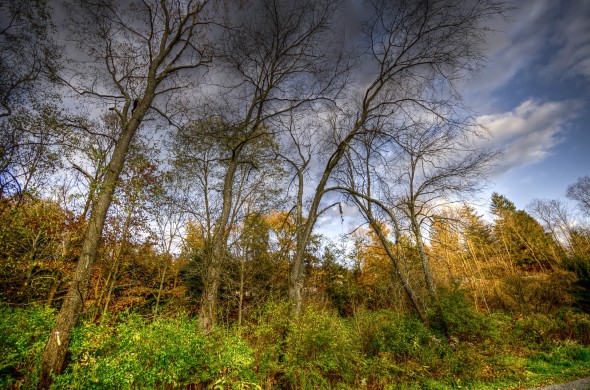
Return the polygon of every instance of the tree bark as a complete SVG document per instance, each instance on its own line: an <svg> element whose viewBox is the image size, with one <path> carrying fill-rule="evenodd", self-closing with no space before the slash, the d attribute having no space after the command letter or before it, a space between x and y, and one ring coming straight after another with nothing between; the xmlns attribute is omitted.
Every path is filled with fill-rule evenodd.
<svg viewBox="0 0 590 390"><path fill-rule="evenodd" d="M159 285L158 293L157 295L155 308L154 312L157 314L159 307L160 302L165 280L166 272L167 274L168 265L166 264L165 263L162 273ZM166 258L166 261L168 261L168 258Z"/></svg>
<svg viewBox="0 0 590 390"><path fill-rule="evenodd" d="M112 156L91 205L91 212L84 238L80 257L69 289L48 340L42 358L42 365L39 388L46 389L51 385L52 376L62 371L73 328L76 324L83 309L108 210L133 137L157 95L169 93L179 85L169 85L161 91L157 91L159 85L170 80L172 75L201 67L210 61L207 57L205 47L206 38L197 34L209 21L199 17L209 0L187 3L183 12L166 2L160 2L153 6L147 2L141 2L134 11L148 16L151 23L141 33L129 26L117 15L120 10L115 2L100 2L80 5L89 9L89 17L113 30L107 33L90 28L80 20L73 23L81 33L73 39L89 45L89 51L95 50L94 56L106 62L91 68L102 75L105 70L110 76L107 88L118 92L117 98L125 101L122 111L114 108L121 122L121 133L115 144ZM104 95L97 91L95 82L89 82L75 90L81 93L88 93L103 100L112 102L113 95ZM126 68L120 64L121 55L130 56L143 56L149 63L131 68ZM139 80L146 85L136 89L131 85ZM69 80L61 78L65 84L70 85ZM85 74L79 73L79 77L84 81ZM123 46L125 53L117 52ZM95 11L94 6L100 8L100 12ZM203 47L197 47L203 42Z"/></svg>
<svg viewBox="0 0 590 390"><path fill-rule="evenodd" d="M304 271L304 256L307 245L318 217L319 207L332 172L344 154L346 150L367 119L368 103L365 102L363 115L355 124L345 138L340 142L328 161L322 175L321 179L316 187L307 220L303 221L303 216L297 223L297 238L296 250L293 257L289 279L289 298L294 314L298 315L301 309L305 276ZM298 202L298 213L303 211L302 197ZM300 186L299 190L302 194L302 181L300 180Z"/></svg>
<svg viewBox="0 0 590 390"><path fill-rule="evenodd" d="M428 256L425 249L421 232L414 209L414 204L410 204L410 209L412 230L414 234L419 256L422 266L428 292L436 313L436 320L442 327L445 334L448 334L448 325L444 315L444 312L436 291L436 286L430 268Z"/></svg>
<svg viewBox="0 0 590 390"><path fill-rule="evenodd" d="M54 280L51 287L46 300L46 305L47 307L51 307L54 299L59 287L61 284L63 277L62 272L58 270L54 272L52 276Z"/></svg>
<svg viewBox="0 0 590 390"><path fill-rule="evenodd" d="M123 168L128 150L134 135L140 124L141 119L147 111L153 96L153 91L136 109L135 114L122 131L115 148L97 198L93 205L91 214L83 241L81 254L71 283L46 345L42 358L42 367L38 389L48 389L52 381L52 375L60 374L63 369L66 355L71 338L73 328L75 327L84 308L84 302L87 296L100 241L102 236L102 232L118 179Z"/></svg>
<svg viewBox="0 0 590 390"><path fill-rule="evenodd" d="M226 248L228 236L227 227L230 218L232 206L233 185L242 145L234 150L224 180L224 186L222 194L223 200L222 211L214 226L213 233L209 243L210 247L206 257L206 267L204 279L204 286L199 313L199 321L200 325L205 332L210 332L216 321L216 311L217 297L220 283L221 271L226 254Z"/></svg>
<svg viewBox="0 0 590 390"><path fill-rule="evenodd" d="M422 322L427 324L428 320L421 307L419 298L412 287L408 278L402 269L397 256L392 250L381 228L371 215L369 222L371 226L376 233L392 263L393 267L395 273L402 283L404 289L411 303Z"/></svg>

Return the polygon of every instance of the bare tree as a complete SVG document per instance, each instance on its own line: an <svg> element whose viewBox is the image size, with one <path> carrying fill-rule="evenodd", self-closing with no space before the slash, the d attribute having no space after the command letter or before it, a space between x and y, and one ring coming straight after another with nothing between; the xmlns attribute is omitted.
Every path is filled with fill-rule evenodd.
<svg viewBox="0 0 590 390"><path fill-rule="evenodd" d="M170 172L167 172L164 176L164 183L159 191L156 192L151 205L152 217L155 223L154 231L159 249L162 254L162 264L158 267L159 277L159 282L154 311L157 315L164 290L164 283L172 265L173 253L179 246L179 242L183 225L186 223L186 214L178 207L178 203L180 193Z"/></svg>
<svg viewBox="0 0 590 390"><path fill-rule="evenodd" d="M567 191L567 197L578 202L581 209L585 214L590 214L590 176L584 176L579 178L575 183L568 186Z"/></svg>
<svg viewBox="0 0 590 390"><path fill-rule="evenodd" d="M33 190L41 190L45 187L50 177L60 167L61 159L56 148L60 141L58 134L63 131L63 127L56 120L60 115L57 107L48 104L28 110L21 109L0 121L0 200L8 197L19 196Z"/></svg>
<svg viewBox="0 0 590 390"><path fill-rule="evenodd" d="M494 151L476 148L473 143L481 131L480 127L449 122L429 124L420 122L414 123L408 118L407 125L398 124L394 128L384 127L363 135L347 150L344 160L347 164L340 168L334 179L341 184L336 188L352 199L378 236L406 290L408 297L420 315L425 320L408 278L403 272L402 259L405 255L402 247L396 254L387 249L390 245L372 209L377 208L393 226L395 243L399 246L402 227L407 226L422 266L423 274L430 300L437 312L437 320L445 327L444 314L438 302L435 282L431 272L430 259L426 249L424 230L428 228L441 205L464 197L480 188L485 182L485 175L497 155Z"/></svg>
<svg viewBox="0 0 590 390"><path fill-rule="evenodd" d="M211 76L219 86L219 95L215 95L215 111L225 125L224 130L231 152L223 177L219 213L211 225L211 250L205 265L204 286L199 315L200 321L205 329L209 329L215 322L215 309L222 267L226 254L232 211L236 208L233 201L236 188L238 167L244 162L243 154L261 138L274 138L274 121L294 110L307 107L320 100L334 97L341 85L337 82L345 69L340 66L339 58L329 46L331 26L338 0L313 1L309 0L288 1L282 0L262 0L253 3L251 7L232 10L229 15L229 27L221 39L223 43L220 67L220 73Z"/></svg>
<svg viewBox="0 0 590 390"><path fill-rule="evenodd" d="M397 1L374 0L369 2L371 13L363 28L363 44L365 49L362 62L368 73L355 86L363 93L354 93L352 102L342 108L341 118L336 120L331 144L325 144L328 157L313 193L306 220L299 236L290 277L290 299L297 312L301 306L304 278L303 253L321 209L321 205L333 172L348 149L361 134L386 128L393 133L410 118L431 116L444 123L450 123L461 111L460 97L454 87L454 82L479 68L483 60L481 47L486 31L485 22L504 13L503 3L494 0L478 1L447 0Z"/></svg>
<svg viewBox="0 0 590 390"><path fill-rule="evenodd" d="M411 229L422 263L427 286L431 297L435 300L436 290L428 262L428 257L424 245L423 227L430 222L435 210L444 202L449 202L468 195L481 188L485 183L485 177L497 155L494 151L474 148L470 141L478 138L479 128L475 126L453 126L436 124L418 124L397 132L393 135L394 143L399 148L397 152L399 160L397 164L398 186L388 189L387 196L392 204L401 209L409 220Z"/></svg>
<svg viewBox="0 0 590 390"><path fill-rule="evenodd" d="M340 191L357 206L361 214L369 224L377 236L386 254L389 258L395 275L402 285L411 304L422 321L428 323L423 302L412 286L412 282L405 267L407 252L402 242L402 224L400 212L380 198L384 184L384 176L380 173L387 164L385 151L387 144L377 133L367 133L362 136L362 141L357 141L355 147L348 149L343 157L344 163L340 166L335 179L340 185L331 189ZM384 224L391 225L393 236L393 243L389 238L384 228Z"/></svg>
<svg viewBox="0 0 590 390"><path fill-rule="evenodd" d="M8 117L14 113L15 108L22 107L32 109L32 101L42 101L42 97L46 97L46 92L38 86L47 80L44 76L48 76L47 70L56 66L60 52L51 36L52 28L51 21L50 6L46 0L9 0L0 2L0 118Z"/></svg>
<svg viewBox="0 0 590 390"><path fill-rule="evenodd" d="M205 247L204 254L200 260L204 260L204 268L201 272L203 288L201 296L201 324L207 332L214 325L215 311L217 300L216 294L222 281L220 268L227 264L229 237L237 222L248 214L247 209L260 211L275 204L281 190L277 188L282 170L276 159L276 147L272 135L264 132L249 140L243 140L241 129L225 124L218 116L195 121L181 128L176 132L172 146L174 158L174 175L185 193L182 205L186 213L201 227Z"/></svg>
<svg viewBox="0 0 590 390"><path fill-rule="evenodd" d="M573 223L571 213L563 202L559 200L549 199L533 199L529 205L527 205L527 209L531 215L541 222L543 228L551 234L555 243L557 243L562 251L570 250L573 255L578 254L578 249L573 239L574 234Z"/></svg>
<svg viewBox="0 0 590 390"><path fill-rule="evenodd" d="M73 67L64 70L60 78L82 96L88 96L103 105L108 102L115 105L112 109L119 116L121 127L111 157L93 203L87 229L83 240L81 253L74 276L45 348L42 359L42 370L39 388L49 388L53 376L62 371L73 328L76 324L83 309L102 232L109 207L132 140L148 112L153 111L165 114L165 107L156 105L181 86L182 74L205 66L209 59L204 47L203 29L208 24L203 14L208 2L186 1L144 1L120 6L112 1L80 2L72 11L71 38L78 43L86 57L72 58Z"/></svg>

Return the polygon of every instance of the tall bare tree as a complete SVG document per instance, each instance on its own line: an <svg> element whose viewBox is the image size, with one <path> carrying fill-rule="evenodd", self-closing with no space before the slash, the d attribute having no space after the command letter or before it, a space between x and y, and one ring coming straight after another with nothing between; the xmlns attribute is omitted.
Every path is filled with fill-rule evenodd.
<svg viewBox="0 0 590 390"><path fill-rule="evenodd" d="M219 214L212 223L210 255L205 264L204 286L199 315L201 324L207 329L214 325L217 296L229 233L238 168L243 161L242 156L252 144L265 137L273 137L276 130L273 121L294 110L308 107L319 100L333 98L341 85L337 82L346 69L340 63L337 50L331 50L329 43L332 37L331 28L339 0L311 1L261 0L252 3L251 7L237 8L228 14L229 26L222 38L222 53L219 74L213 76L220 88L216 99L214 112L219 114L225 126L225 132L232 135L230 143L231 153L223 178Z"/></svg>
<svg viewBox="0 0 590 390"><path fill-rule="evenodd" d="M76 324L83 309L102 231L118 178L124 166L129 147L143 120L149 112L166 113L166 102L171 93L181 87L188 73L206 65L209 59L206 49L204 30L208 23L205 14L206 1L145 1L122 4L106 0L78 2L71 10L71 39L78 43L81 50L78 57L72 59L73 66L61 74L61 80L82 96L87 96L103 107L108 103L115 106L111 109L119 116L121 127L109 162L93 203L76 270L72 281L45 348L42 359L42 373L38 388L48 388L54 375L62 371L73 328Z"/></svg>
<svg viewBox="0 0 590 390"><path fill-rule="evenodd" d="M321 205L333 172L348 148L364 133L387 127L393 132L405 123L408 117L422 117L429 115L449 123L461 109L461 102L454 85L457 80L480 68L483 59L481 48L487 30L485 23L504 12L504 4L499 1L440 0L398 1L373 0L368 2L370 6L370 16L363 25L363 38L360 43L364 48L362 63L366 71L354 87L362 93L354 92L352 101L342 108L343 115L336 120L331 144L326 146L328 157L312 196L306 219L299 236L290 277L290 299L297 312L301 306L304 277L303 253L321 209Z"/></svg>
<svg viewBox="0 0 590 390"><path fill-rule="evenodd" d="M476 148L472 141L478 139L482 130L475 125L450 123L435 123L419 123L396 131L392 137L396 146L397 168L390 169L397 173L397 185L386 190L388 202L401 210L409 221L410 229L417 248L430 298L436 304L437 300L436 289L431 270L429 257L425 249L424 232L432 222L436 209L446 202L456 201L459 196L466 196L485 186L485 177L495 160L497 152L490 150Z"/></svg>
<svg viewBox="0 0 590 390"><path fill-rule="evenodd" d="M412 286L412 281L407 271L407 251L402 242L402 214L394 207L387 203L387 199L380 199L383 194L383 188L387 180L381 173L388 170L387 152L389 143L377 133L365 133L362 138L362 142L356 142L354 147L349 148L343 157L343 162L335 178L339 185L338 187L331 187L342 192L346 198L351 199L376 235L381 245L391 262L394 275L401 283L410 303L422 321L428 322L423 301ZM392 241L384 228L387 225L391 226Z"/></svg>
<svg viewBox="0 0 590 390"><path fill-rule="evenodd" d="M573 239L574 235L574 226L571 212L563 201L552 199L533 199L526 207L527 211L543 225L543 228L551 234L555 243L559 245L561 250L565 252L569 250L570 254L574 255L578 254L578 249L576 243Z"/></svg>
<svg viewBox="0 0 590 390"><path fill-rule="evenodd" d="M263 131L254 138L245 140L240 130L225 123L219 118L214 117L195 121L179 129L175 135L172 145L172 151L174 158L174 174L178 183L185 193L181 205L185 211L201 228L204 247L198 262L189 263L195 277L202 278L203 291L192 291L193 295L201 295L200 320L204 330L210 330L214 323L217 300L217 292L222 281L220 268L227 265L229 235L241 219L248 214L248 209L262 210L275 204L280 192L276 185L280 182L281 167L276 161L276 148L272 135ZM195 272L197 267L203 267L199 272Z"/></svg>

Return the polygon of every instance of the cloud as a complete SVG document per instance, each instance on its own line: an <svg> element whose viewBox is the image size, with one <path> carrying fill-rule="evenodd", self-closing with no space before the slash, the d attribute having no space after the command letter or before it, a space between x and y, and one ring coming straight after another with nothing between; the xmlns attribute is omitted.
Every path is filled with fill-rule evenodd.
<svg viewBox="0 0 590 390"><path fill-rule="evenodd" d="M488 59L487 66L473 79L465 81L463 86L466 96L481 109L488 109L501 102L490 98L494 92L521 80L534 80L552 83L559 79L581 76L590 82L590 30L587 25L590 18L590 0L572 0L565 2L550 0L523 0L518 2L516 9L511 12L509 21L499 19L489 26L493 31L489 35L486 50ZM495 99L503 99L500 95Z"/></svg>
<svg viewBox="0 0 590 390"><path fill-rule="evenodd" d="M576 101L548 102L543 103L533 100L526 100L513 110L508 112L478 117L478 122L487 128L491 136L488 142L493 145L486 145L501 149L504 153L498 165L492 174L495 176L499 176L515 168L541 162L552 154L553 149L565 139L565 132L570 122L578 115L581 104Z"/></svg>
<svg viewBox="0 0 590 390"><path fill-rule="evenodd" d="M561 5L559 16L557 19L551 32L549 43L555 45L556 49L546 68L549 76L562 74L566 76L573 76L580 75L590 79L590 29L587 24L590 19L590 2L586 1L573 1L567 6Z"/></svg>

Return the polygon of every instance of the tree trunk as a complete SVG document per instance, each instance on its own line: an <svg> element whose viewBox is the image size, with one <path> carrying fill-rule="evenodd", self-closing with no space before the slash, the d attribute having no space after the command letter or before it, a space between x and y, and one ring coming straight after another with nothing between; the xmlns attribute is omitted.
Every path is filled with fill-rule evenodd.
<svg viewBox="0 0 590 390"><path fill-rule="evenodd" d="M37 250L41 237L41 231L39 231L33 240L32 247L30 250L29 255L27 272L25 280L21 286L18 293L19 296L24 296L28 289L30 284L36 267L35 263Z"/></svg>
<svg viewBox="0 0 590 390"><path fill-rule="evenodd" d="M223 202L221 214L215 224L210 242L210 249L207 254L206 259L206 269L205 273L203 294L201 300L201 306L199 310L199 322L201 327L205 332L209 332L215 324L216 318L216 314L217 296L220 283L221 271L226 254L226 249L228 232L227 226L230 217L232 206L233 186L235 174L238 166L238 161L242 147L238 147L233 153L224 180L224 186L222 194L223 198Z"/></svg>
<svg viewBox="0 0 590 390"><path fill-rule="evenodd" d="M366 110L344 139L340 142L328 161L322 175L321 179L316 187L307 220L304 221L302 216L303 202L303 182L301 176L299 182L299 197L297 206L299 215L297 223L296 250L293 257L289 279L289 300L295 315L299 314L302 304L304 282L305 278L304 271L304 256L307 245L318 217L319 207L332 172L342 157L364 122L366 121L367 115Z"/></svg>
<svg viewBox="0 0 590 390"><path fill-rule="evenodd" d="M105 287L108 287L106 299L105 301L102 316L106 316L112 293L116 284L120 266L125 249L127 243L134 209L134 205L132 204L127 212L126 218L124 224L122 233L121 242L116 252L114 259L114 264L112 270L109 274L110 280L111 278L110 285L106 284Z"/></svg>
<svg viewBox="0 0 590 390"><path fill-rule="evenodd" d="M160 281L158 292L156 300L156 303L154 312L157 313L158 311L164 284L166 274L168 267L167 263L166 265L165 263L164 267ZM166 258L166 261L168 261L168 258Z"/></svg>
<svg viewBox="0 0 590 390"><path fill-rule="evenodd" d="M73 328L75 327L84 308L84 302L87 296L92 273L108 210L110 206L117 182L124 165L128 149L142 118L147 111L153 98L153 92L150 97L146 96L137 108L134 115L123 129L114 149L113 154L96 200L93 204L89 221L82 245L81 254L72 280L60 311L57 316L54 326L49 336L42 358L42 365L38 389L48 389L52 381L52 375L57 375L63 370L65 359Z"/></svg>
<svg viewBox="0 0 590 390"><path fill-rule="evenodd" d="M46 305L47 307L51 307L54 299L59 287L61 284L63 276L61 272L59 271L55 271L53 275L54 282L53 282L47 297L46 301Z"/></svg>
<svg viewBox="0 0 590 390"><path fill-rule="evenodd" d="M436 290L436 286L433 279L429 263L428 254L426 253L424 245L420 227L417 220L416 214L414 213L413 206L411 206L411 219L412 229L414 233L419 256L421 262L426 283L429 295L437 316L437 320L442 327L445 334L448 334L448 326L445 318L443 309L438 298Z"/></svg>
<svg viewBox="0 0 590 390"><path fill-rule="evenodd" d="M244 272L245 274L245 260L243 255L240 264L240 273L239 296L238 319L238 327L240 328L242 324L243 306L244 289L245 277Z"/></svg>
<svg viewBox="0 0 590 390"><path fill-rule="evenodd" d="M207 257L207 264L204 279L204 285L203 294L201 300L201 306L199 310L199 323L201 327L205 332L210 332L215 323L216 317L216 310L217 295L219 287L222 262L223 251L221 243L214 239Z"/></svg>
<svg viewBox="0 0 590 390"><path fill-rule="evenodd" d="M370 210L366 209L364 213L368 219L371 226L378 237L385 251L392 263L394 272L402 283L404 289L411 303L422 322L426 324L428 323L428 319L422 309L419 297L411 286L410 281L403 270L397 255L392 250L389 244L387 237L385 236L381 227L373 217ZM395 236L398 236L397 231ZM401 251L401 248L397 249Z"/></svg>
<svg viewBox="0 0 590 390"><path fill-rule="evenodd" d="M412 229L414 233L416 244L418 250L418 254L421 262L428 292L432 300L436 302L436 287L433 279L432 274L429 263L428 254L426 253L420 228L417 221L416 216L412 213L411 217Z"/></svg>
<svg viewBox="0 0 590 390"><path fill-rule="evenodd" d="M101 321L106 316L110 302L112 293L114 289L115 285L117 281L120 259L118 256L115 260L114 268L112 271L112 278L109 285L105 286L106 288L107 286L107 293L104 304Z"/></svg>
<svg viewBox="0 0 590 390"><path fill-rule="evenodd" d="M106 279L101 289L100 287L100 282L101 276L99 276L99 279L95 286L94 292L95 302L92 308L92 311L90 317L93 322L97 320L100 315L101 308L105 291L109 286L112 275L112 269L110 269Z"/></svg>
<svg viewBox="0 0 590 390"><path fill-rule="evenodd" d="M293 257L289 281L289 300L292 305L292 309L295 314L299 313L301 309L303 298L303 292L305 276L304 269L304 255L309 237L305 238L297 239L297 244L296 251Z"/></svg>

